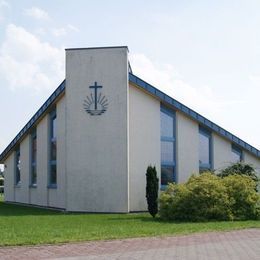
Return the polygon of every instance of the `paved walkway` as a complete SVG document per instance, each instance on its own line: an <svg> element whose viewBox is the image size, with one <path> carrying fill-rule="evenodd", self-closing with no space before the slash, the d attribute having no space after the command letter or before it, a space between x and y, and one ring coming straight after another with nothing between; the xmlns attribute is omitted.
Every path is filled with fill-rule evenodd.
<svg viewBox="0 0 260 260"><path fill-rule="evenodd" d="M196 234L183 236L167 237L145 238L141 238L107 241L89 242L58 245L53 245L26 247L0 247L0 259L27 259L51 259L80 260L121 259L131 259L135 260L140 259L181 259L204 260L215 259L221 259L248 260L260 259L260 229L249 229L229 232L217 232Z"/></svg>

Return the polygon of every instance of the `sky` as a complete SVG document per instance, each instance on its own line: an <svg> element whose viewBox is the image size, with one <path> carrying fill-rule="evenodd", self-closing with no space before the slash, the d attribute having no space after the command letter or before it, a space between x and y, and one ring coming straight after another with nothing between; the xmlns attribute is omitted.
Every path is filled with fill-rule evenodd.
<svg viewBox="0 0 260 260"><path fill-rule="evenodd" d="M102 1L74 0L30 1L0 0L0 153L4 149L65 77L65 48L125 45L129 46L129 57L133 73L201 114L260 150L260 121L259 117L260 83L260 0L215 1L203 0L125 1Z"/></svg>

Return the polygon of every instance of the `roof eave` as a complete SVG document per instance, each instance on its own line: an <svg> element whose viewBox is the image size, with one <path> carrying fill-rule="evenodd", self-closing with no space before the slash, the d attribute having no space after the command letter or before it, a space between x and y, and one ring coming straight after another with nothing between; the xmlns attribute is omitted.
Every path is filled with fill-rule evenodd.
<svg viewBox="0 0 260 260"><path fill-rule="evenodd" d="M131 73L129 73L129 81L133 84L144 90L153 96L157 98L162 102L167 105L174 108L174 109L183 113L189 117L196 121L201 125L207 128L235 144L259 158L260 158L260 151L246 142L236 136L232 134L228 131L214 123L208 119L191 109L178 101L172 98L158 89Z"/></svg>
<svg viewBox="0 0 260 260"><path fill-rule="evenodd" d="M26 135L36 124L49 110L52 105L62 96L65 91L65 80L62 81L62 82L46 101L32 117L28 122L16 136L0 155L0 163L4 163L5 160L16 146Z"/></svg>

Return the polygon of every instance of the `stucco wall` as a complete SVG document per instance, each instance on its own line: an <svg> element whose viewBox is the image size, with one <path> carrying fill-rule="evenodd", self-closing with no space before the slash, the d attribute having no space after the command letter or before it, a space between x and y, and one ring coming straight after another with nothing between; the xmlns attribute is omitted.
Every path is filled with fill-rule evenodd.
<svg viewBox="0 0 260 260"><path fill-rule="evenodd" d="M229 141L214 133L212 134L213 140L213 146L214 164L214 168L217 172L222 169L232 164L232 143ZM260 159L258 158L246 151L243 151L243 161L246 163L252 164L256 169L260 174Z"/></svg>
<svg viewBox="0 0 260 260"><path fill-rule="evenodd" d="M213 153L213 167L217 172L222 169L228 166L232 163L232 146L231 142L214 133L212 133L212 137Z"/></svg>
<svg viewBox="0 0 260 260"><path fill-rule="evenodd" d="M5 162L4 177L5 175L4 186L4 200L7 201L14 201L14 166L14 152L12 152L6 160Z"/></svg>
<svg viewBox="0 0 260 260"><path fill-rule="evenodd" d="M260 159L247 152L244 152L244 160L245 162L250 164L254 167L255 167L256 170L258 174L258 175L260 179Z"/></svg>
<svg viewBox="0 0 260 260"><path fill-rule="evenodd" d="M177 182L181 183L186 181L192 173L199 173L199 151L198 147L199 143L199 128L198 123L190 119L181 113L176 111L176 145L177 177Z"/></svg>
<svg viewBox="0 0 260 260"><path fill-rule="evenodd" d="M128 212L129 208L128 197L128 99L128 67L127 48L106 48L102 49L75 49L66 51L66 107L67 118L66 122L67 180L67 209L71 211L106 212ZM101 115L97 116L93 116L89 114L84 110L83 103L87 95L93 94L93 90L88 88L95 83L104 87L100 90L106 97L109 103L107 111Z"/></svg>
<svg viewBox="0 0 260 260"><path fill-rule="evenodd" d="M130 211L142 211L147 210L147 205L145 196L146 182L146 170L149 165L156 166L158 175L160 178L160 102L151 96L138 89L134 86L129 85L129 171L130 205Z"/></svg>
<svg viewBox="0 0 260 260"><path fill-rule="evenodd" d="M57 125L57 188L55 189L48 189L48 206L53 207L64 208L66 207L65 203L66 195L66 153L65 144L66 146L65 137L65 133L66 129L65 120L66 114L65 116L66 101L64 96L56 105Z"/></svg>
<svg viewBox="0 0 260 260"><path fill-rule="evenodd" d="M37 188L32 188L30 189L31 193L31 203L34 204L44 206L48 206L47 190L48 170L48 127L49 123L48 119L48 115L46 115L39 123L37 126Z"/></svg>
<svg viewBox="0 0 260 260"><path fill-rule="evenodd" d="M30 162L29 158L30 152L30 138L31 137L27 136L26 137L20 144L20 155L21 163L20 168L21 166L20 173L21 183L19 186L15 186L15 200L16 202L25 203L29 203L29 168Z"/></svg>

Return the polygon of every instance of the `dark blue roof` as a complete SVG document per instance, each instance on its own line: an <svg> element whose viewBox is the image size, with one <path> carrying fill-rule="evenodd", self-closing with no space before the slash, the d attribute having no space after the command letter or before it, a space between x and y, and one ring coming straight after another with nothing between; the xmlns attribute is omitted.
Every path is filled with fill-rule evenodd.
<svg viewBox="0 0 260 260"><path fill-rule="evenodd" d="M158 98L164 103L172 107L176 110L180 111L189 117L197 121L200 125L205 127L210 130L229 140L234 144L238 146L260 158L260 151L234 135L229 132L211 121L201 115L188 107L164 93L148 83L136 76L131 73L129 73L129 81L135 85L148 92L154 96Z"/></svg>
<svg viewBox="0 0 260 260"><path fill-rule="evenodd" d="M260 151L247 143L211 121L176 100L172 98L148 83L131 73L129 73L129 81L135 85L143 89L157 98L162 102L185 114L189 117L197 121L200 125L205 127L212 131L217 133L230 141L235 144L251 153L260 158ZM28 122L12 141L0 155L0 162L3 162L10 152L33 127L35 127L37 121L43 116L65 91L66 81L65 83L65 79L59 86Z"/></svg>

